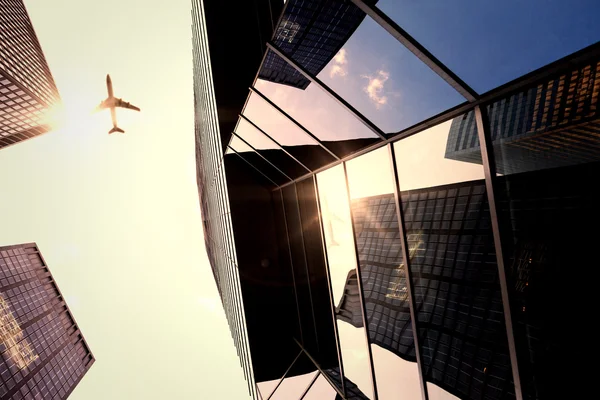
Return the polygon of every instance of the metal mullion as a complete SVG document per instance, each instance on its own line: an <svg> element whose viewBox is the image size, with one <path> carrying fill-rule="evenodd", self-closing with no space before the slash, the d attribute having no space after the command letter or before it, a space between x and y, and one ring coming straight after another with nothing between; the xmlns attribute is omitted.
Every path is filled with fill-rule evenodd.
<svg viewBox="0 0 600 400"><path fill-rule="evenodd" d="M340 158L328 148L324 144L324 143L313 134L306 128L282 109L273 102L256 88L254 87L250 87L251 91L259 96L281 114L289 120L307 135L315 141L316 141L319 146L337 160L340 160Z"/></svg>
<svg viewBox="0 0 600 400"><path fill-rule="evenodd" d="M333 290L330 271L327 248L325 240L325 234L323 224L323 220L320 205L320 198L317 179L315 175L314 184L314 189L316 194L317 210L322 241L322 245L326 271L326 275L332 316L336 346L336 350L338 355L338 361L340 369L340 376L344 376L343 362L336 315L335 310L335 300L333 296ZM345 387L345 383L344 379L341 379L342 391L346 395Z"/></svg>
<svg viewBox="0 0 600 400"><path fill-rule="evenodd" d="M449 84L471 103L479 97L478 93L469 86L452 71L432 54L423 46L384 13L376 7L368 5L362 0L350 0L390 34L432 70Z"/></svg>
<svg viewBox="0 0 600 400"><path fill-rule="evenodd" d="M306 395L310 390L320 375L321 377L321 373L322 372L318 371L317 372L313 378L310 383L305 390L301 395L298 400L303 400Z"/></svg>
<svg viewBox="0 0 600 400"><path fill-rule="evenodd" d="M397 166L395 160L395 153L393 143L388 145L388 152L394 177L394 197L398 222L402 251L405 267L405 278L408 291L409 301L409 307L411 319L415 349L415 353L418 366L421 389L422 399L427 400L429 399L426 383L420 345L419 336L418 324L416 312L416 304L410 264L410 259L407 240L405 233L404 216L401 201L401 196Z"/></svg>
<svg viewBox="0 0 600 400"><path fill-rule="evenodd" d="M294 340L296 343L301 349L301 350L309 359L318 370L328 382L333 389L344 399L347 397L339 390L339 388L323 370L318 363L304 348L295 338ZM344 376L340 375L340 379L343 381L344 380Z"/></svg>
<svg viewBox="0 0 600 400"><path fill-rule="evenodd" d="M244 161L268 180L275 186L278 187L278 184L276 183L272 180L266 175L261 171L253 165L242 156L234 149L230 146L229 145L229 149L230 149Z"/></svg>
<svg viewBox="0 0 600 400"><path fill-rule="evenodd" d="M351 105L314 75L298 64L286 55L272 42L268 42L267 47L300 73L326 93L348 111L382 140L386 140L386 137L382 130L380 129Z"/></svg>
<svg viewBox="0 0 600 400"><path fill-rule="evenodd" d="M277 167L261 154L251 145L244 139L236 133L232 131L232 135L236 136L237 138L241 140L247 145L261 158L274 168L281 174L291 182L293 178L291 178Z"/></svg>
<svg viewBox="0 0 600 400"><path fill-rule="evenodd" d="M496 175L495 155L493 150L488 118L487 111L479 106L476 106L474 111L481 151L482 161L485 177L485 181L494 240L500 285L506 329L508 345L515 390L516 400L523 400L523 396L519 372L517 354L512 324L512 320L509 294L503 254L494 187L494 183Z"/></svg>
<svg viewBox="0 0 600 400"><path fill-rule="evenodd" d="M266 400L269 400L279 387L283 381L287 376L287 375L291 370L298 359L303 353L303 350L301 350L284 373L282 377L279 381L275 388L270 394L267 398Z"/></svg>
<svg viewBox="0 0 600 400"><path fill-rule="evenodd" d="M365 333L366 344L371 373L371 380L373 388L374 400L378 400L378 395L375 375L373 359L370 343L368 328L364 295L362 284L362 276L360 266L360 260L357 243L354 226L354 214L352 210L352 201L350 193L350 189L346 163L344 161L343 168L345 181L346 191L350 214L350 222L356 265L357 283L359 291L359 297L362 315L363 326Z"/></svg>
<svg viewBox="0 0 600 400"><path fill-rule="evenodd" d="M295 276L293 262L293 257L291 248L291 244L287 222L285 205L285 201L283 195L283 191L279 189L282 204L283 218L285 229L289 255L290 259L290 264L292 281L294 289L294 293L296 301L296 305L298 317L298 322L300 337L301 342L304 343L304 340L302 328L302 322L300 310L299 306L298 291Z"/></svg>
<svg viewBox="0 0 600 400"><path fill-rule="evenodd" d="M311 173L306 174L295 179L294 182L301 181L342 163L348 161L382 147L389 143L393 143L423 131L447 121L463 115L473 109L475 104L464 103L449 110L428 119L391 136L385 140L376 142L348 155L341 158L315 170ZM282 188L292 184L293 183L286 183L278 186Z"/></svg>
<svg viewBox="0 0 600 400"><path fill-rule="evenodd" d="M298 215L300 227L300 235L303 252L304 256L304 260L306 276L307 283L312 316L313 320L313 325L315 333L315 339L318 353L320 353L320 349L318 335L317 325L315 316L314 311L314 305L311 285L310 274L308 266L308 255L305 244L304 235L305 234L303 225L298 193L297 186L298 185L294 184L295 195L296 201L296 207Z"/></svg>
<svg viewBox="0 0 600 400"><path fill-rule="evenodd" d="M232 271L234 275L234 284L236 288L235 293L239 295L236 296L240 309L240 314L242 334L242 341L245 347L246 352L246 356L249 367L250 380L254 382L253 368L251 350L249 344L247 329L247 325L245 317L245 311L243 301L243 294L241 290L241 284L239 276L239 268L233 268Z"/></svg>
<svg viewBox="0 0 600 400"><path fill-rule="evenodd" d="M233 319L237 327L236 332L238 336L237 340L239 344L243 362L245 365L245 374L249 383L252 381L250 370L251 367L246 352L246 343L242 333L240 314L242 310L241 310L238 298L239 293L234 288L234 283L235 277L233 276L232 261L228 253L225 257L225 265L227 277L229 281L230 288L233 295L233 310L234 314ZM228 226L225 222L226 217L224 208L225 204L223 201L219 201L220 214L219 218L219 222L221 226L224 245L223 252L227 253L232 245L232 239L229 231ZM218 185L220 193L219 199L224 200L224 183L222 179L223 174L219 173Z"/></svg>
<svg viewBox="0 0 600 400"><path fill-rule="evenodd" d="M292 155L286 150L284 149L282 145L264 131L248 118L242 114L238 115L249 123L260 132L279 147L282 151L295 161L305 169L309 172L312 172L312 170L306 166Z"/></svg>

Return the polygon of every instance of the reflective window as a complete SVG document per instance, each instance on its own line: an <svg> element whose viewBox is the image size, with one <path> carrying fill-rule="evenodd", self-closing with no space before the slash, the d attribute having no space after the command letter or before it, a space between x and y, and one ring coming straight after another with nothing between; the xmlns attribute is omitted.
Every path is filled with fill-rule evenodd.
<svg viewBox="0 0 600 400"><path fill-rule="evenodd" d="M273 182L279 185L289 182L290 179L267 161L257 153L247 144L239 138L233 135L228 146L235 151L239 157L241 157Z"/></svg>
<svg viewBox="0 0 600 400"><path fill-rule="evenodd" d="M255 84L256 88L288 114L306 128L337 156L344 156L373 142L379 140L376 134L359 121L355 116L351 114L327 94L313 84L309 84L305 87L297 87L284 80L273 78L269 80L259 78ZM276 65L289 66L286 62L270 50L266 56L274 59Z"/></svg>
<svg viewBox="0 0 600 400"><path fill-rule="evenodd" d="M346 184L343 167L339 165L317 175L322 216L324 228L332 291L334 301L344 374L352 382L369 398L373 398L373 391L369 355L363 322L362 310L356 272L356 259Z"/></svg>
<svg viewBox="0 0 600 400"><path fill-rule="evenodd" d="M287 117L276 109L265 100L255 93L251 93L243 113L248 118L275 140L288 152L308 168L314 170L319 168L335 160L334 156L329 153L318 145L317 141L299 127Z"/></svg>
<svg viewBox="0 0 600 400"><path fill-rule="evenodd" d="M394 191L394 179L387 146L347 162L347 167L355 230L368 325L369 338L372 353L379 399L383 400L400 398L411 399L421 399L421 391L415 354L413 333L410 314L405 265L403 259Z"/></svg>
<svg viewBox="0 0 600 400"><path fill-rule="evenodd" d="M511 399L515 397L500 290L493 235L485 185L483 167L470 159L460 160L453 156L455 149L467 140L458 128L472 116L469 114L444 123L397 142L394 146L411 270L413 278L416 312L424 374L427 381L438 386L434 392L438 399ZM477 131L474 127L469 142L478 147Z"/></svg>
<svg viewBox="0 0 600 400"><path fill-rule="evenodd" d="M314 177L300 181L296 185L305 246L309 277L311 298L317 333L317 353L311 353L322 369L335 368L340 368L334 332L332 309L330 297L328 276L325 263L325 257L321 232L321 226L315 188Z"/></svg>
<svg viewBox="0 0 600 400"><path fill-rule="evenodd" d="M301 338L295 338L302 343L307 351L311 354L318 354L317 340L312 301L309 282L308 267L304 239L296 189L295 185L290 185L282 188L284 209L288 232L292 263L295 292L297 302L300 315L300 330Z"/></svg>
<svg viewBox="0 0 600 400"><path fill-rule="evenodd" d="M597 42L600 38L600 26L597 22L597 17L600 13L600 2L593 0L531 0L481 1L459 0L450 1L440 0L421 1L403 0L379 0L377 6L478 92L484 92Z"/></svg>
<svg viewBox="0 0 600 400"><path fill-rule="evenodd" d="M309 392L305 395L304 400L335 400L337 393L335 389L331 386L325 377L321 374L314 383L311 388Z"/></svg>
<svg viewBox="0 0 600 400"><path fill-rule="evenodd" d="M594 389L594 374L588 346L582 344L582 333L589 331L598 306L595 279L588 279L586 266L596 266L598 234L594 231L600 221L600 197L595 183L600 171L600 115L598 111L598 98L600 90L600 62L575 67L529 89L512 95L491 105L488 109L497 176L495 189L512 313L520 376L525 398L534 399L563 398L586 398ZM568 328L557 328L558 315L569 319Z"/></svg>
<svg viewBox="0 0 600 400"><path fill-rule="evenodd" d="M234 133L244 140L255 149L258 153L264 157L287 176L292 178L296 178L309 172L297 162L289 156L272 140L264 134L249 122L240 118Z"/></svg>
<svg viewBox="0 0 600 400"><path fill-rule="evenodd" d="M302 395L308 387L312 381L319 372L313 372L309 373L290 377L286 378L272 395L271 400L293 400L300 399Z"/></svg>
<svg viewBox="0 0 600 400"><path fill-rule="evenodd" d="M309 20L296 19L300 30L294 37L279 43L283 51L296 62L315 75L382 130L387 133L397 132L462 102L464 98L381 27L352 3L344 1L330 1L310 11L308 5L297 2L300 10L297 14L292 10L286 10L284 17L293 18L298 14L312 14Z"/></svg>

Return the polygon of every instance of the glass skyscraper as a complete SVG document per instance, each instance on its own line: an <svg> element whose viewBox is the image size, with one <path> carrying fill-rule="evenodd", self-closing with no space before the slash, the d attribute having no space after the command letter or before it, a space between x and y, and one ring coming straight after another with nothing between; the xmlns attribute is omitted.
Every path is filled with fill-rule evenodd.
<svg viewBox="0 0 600 400"><path fill-rule="evenodd" d="M429 4L398 0L255 1L235 9L214 0L193 0L194 81L198 180L207 251L248 384L249 395L255 399L525 399L584 398L594 395L593 318L597 304L592 273L600 211L595 182L600 171L600 143L598 139L598 97L600 93L600 29L594 18L600 7L593 1L574 4L544 2L482 4L464 1Z"/></svg>
<svg viewBox="0 0 600 400"><path fill-rule="evenodd" d="M8 146L44 133L51 129L51 117L48 113L60 101L57 89L43 53L22 0L0 1L0 148Z"/></svg>
<svg viewBox="0 0 600 400"><path fill-rule="evenodd" d="M16 245L0 247L0 348L2 355L0 359L0 399L66 399L94 363L94 358L39 250L35 244Z"/></svg>

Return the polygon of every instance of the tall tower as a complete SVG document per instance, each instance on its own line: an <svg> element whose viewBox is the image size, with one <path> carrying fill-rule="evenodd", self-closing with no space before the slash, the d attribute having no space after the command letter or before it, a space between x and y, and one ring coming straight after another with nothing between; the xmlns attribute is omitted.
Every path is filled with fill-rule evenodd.
<svg viewBox="0 0 600 400"><path fill-rule="evenodd" d="M95 361L93 356L47 266L36 244L23 244L0 248L0 399L66 399Z"/></svg>
<svg viewBox="0 0 600 400"><path fill-rule="evenodd" d="M47 132L51 127L48 121L48 113L60 100L56 86L22 0L0 1L0 149Z"/></svg>

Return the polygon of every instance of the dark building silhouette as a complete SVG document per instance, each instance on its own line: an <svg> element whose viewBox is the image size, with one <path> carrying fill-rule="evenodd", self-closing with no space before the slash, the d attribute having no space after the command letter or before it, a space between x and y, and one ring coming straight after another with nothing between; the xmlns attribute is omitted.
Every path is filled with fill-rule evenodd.
<svg viewBox="0 0 600 400"><path fill-rule="evenodd" d="M66 399L94 363L94 358L70 312L36 244L13 245L0 248L0 399Z"/></svg>
<svg viewBox="0 0 600 400"><path fill-rule="evenodd" d="M0 2L0 148L46 133L50 128L47 112L60 101L57 89L22 0Z"/></svg>
<svg viewBox="0 0 600 400"><path fill-rule="evenodd" d="M594 61L523 91L516 93L488 106L491 138L497 153L496 162L497 173L509 174L570 165L596 159L600 141L600 110L598 101L600 93L600 62ZM482 164L474 113L471 112L453 120L446 148L446 158Z"/></svg>

